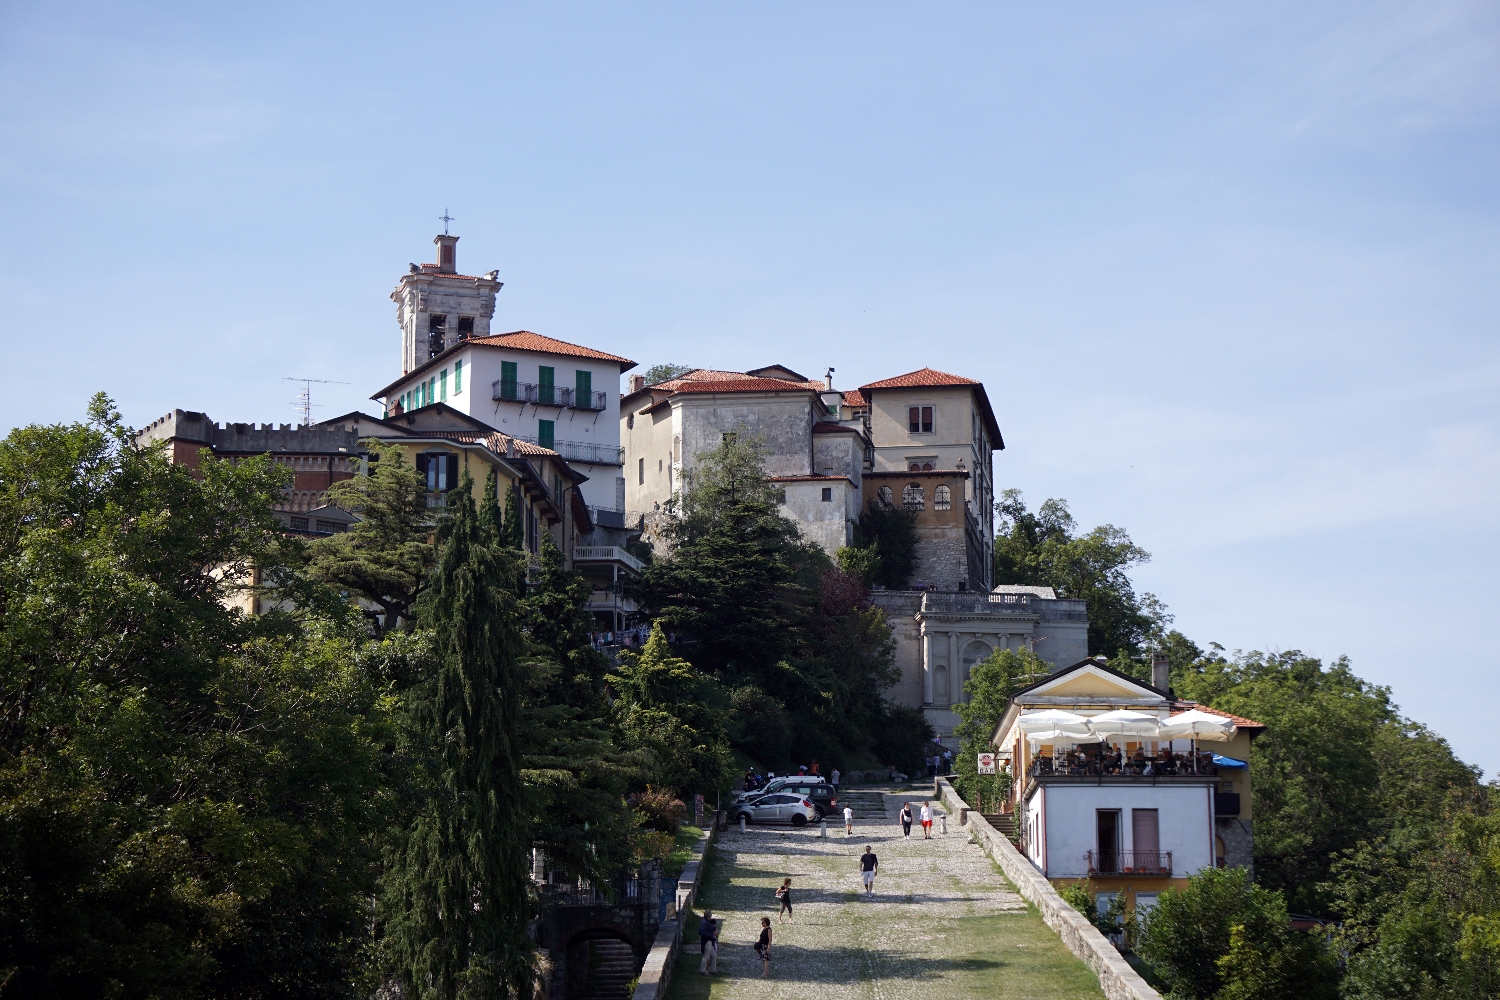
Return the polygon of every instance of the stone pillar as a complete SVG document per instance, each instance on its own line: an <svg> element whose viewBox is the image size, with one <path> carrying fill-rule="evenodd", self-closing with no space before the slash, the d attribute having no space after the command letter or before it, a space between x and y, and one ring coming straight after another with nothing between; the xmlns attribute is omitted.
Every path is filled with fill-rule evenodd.
<svg viewBox="0 0 1500 1000"><path fill-rule="evenodd" d="M957 633L950 631L948 635L948 653L949 705L955 704L961 701L962 684L961 671L959 662Z"/></svg>
<svg viewBox="0 0 1500 1000"><path fill-rule="evenodd" d="M933 705L933 675L932 652L932 637L924 628L921 634L922 662L923 674L923 705Z"/></svg>

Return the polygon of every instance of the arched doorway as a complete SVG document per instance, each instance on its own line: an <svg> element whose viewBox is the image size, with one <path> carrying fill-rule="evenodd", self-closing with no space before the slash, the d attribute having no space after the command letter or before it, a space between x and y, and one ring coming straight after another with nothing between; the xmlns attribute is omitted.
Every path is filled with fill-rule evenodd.
<svg viewBox="0 0 1500 1000"><path fill-rule="evenodd" d="M629 985L637 976L639 969L636 953L630 942L623 937L599 931L587 931L575 936L566 949L566 1000L624 1000L629 997Z"/></svg>

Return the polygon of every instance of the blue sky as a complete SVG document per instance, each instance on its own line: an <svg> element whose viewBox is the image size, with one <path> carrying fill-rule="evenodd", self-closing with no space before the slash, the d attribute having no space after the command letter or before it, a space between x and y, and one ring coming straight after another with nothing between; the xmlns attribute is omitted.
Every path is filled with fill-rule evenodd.
<svg viewBox="0 0 1500 1000"><path fill-rule="evenodd" d="M409 261L429 261L443 208L455 215L462 271L501 271L497 329L525 328L653 362L741 368L779 362L849 387L927 365L985 380L1006 437L996 477L1033 501L1064 496L1083 525L1118 523L1155 556L1134 575L1199 643L1341 655L1493 776L1500 767L1495 627L1500 553L1500 219L1500 8L1482 3L963 5L333 5L13 2L0 7L0 280L7 371L0 426L78 419L91 392L104 388L137 426L180 406L226 420L293 421L294 375L343 381L316 394L325 416L355 408L399 371L399 341L389 292Z"/></svg>

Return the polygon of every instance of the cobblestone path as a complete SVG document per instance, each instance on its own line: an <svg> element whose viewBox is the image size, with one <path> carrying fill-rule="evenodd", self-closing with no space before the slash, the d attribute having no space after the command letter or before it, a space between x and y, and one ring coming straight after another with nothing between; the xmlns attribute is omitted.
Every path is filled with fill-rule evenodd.
<svg viewBox="0 0 1500 1000"><path fill-rule="evenodd" d="M926 791L887 788L856 797L855 836L846 838L841 823L830 822L826 841L814 826L798 831L782 827L751 827L742 836L736 826L718 838L698 914L691 918L669 996L676 1000L746 1000L803 995L825 998L997 998L1068 1000L1102 997L1098 982L1012 890L995 864L955 826L924 841L918 825L906 840L895 818L904 800L918 808ZM696 919L706 907L723 921L718 976L699 976ZM761 916L771 916L775 933L770 977L761 979L761 963L753 950ZM795 923L778 924L774 889L784 877L792 877ZM881 861L873 895L865 895L857 861L869 843Z"/></svg>

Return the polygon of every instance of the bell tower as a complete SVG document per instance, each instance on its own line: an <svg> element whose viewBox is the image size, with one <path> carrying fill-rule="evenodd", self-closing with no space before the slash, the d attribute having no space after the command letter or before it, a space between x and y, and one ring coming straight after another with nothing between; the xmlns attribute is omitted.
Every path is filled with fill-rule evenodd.
<svg viewBox="0 0 1500 1000"><path fill-rule="evenodd" d="M447 349L464 340L489 336L496 295L503 286L495 269L479 277L458 273L456 247L459 237L448 233L445 224L445 232L434 237L437 259L436 263L412 264L390 296L397 306L397 320L402 332L402 374L407 374Z"/></svg>

